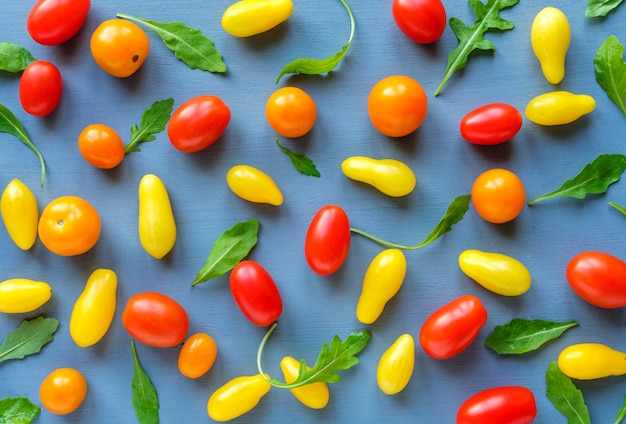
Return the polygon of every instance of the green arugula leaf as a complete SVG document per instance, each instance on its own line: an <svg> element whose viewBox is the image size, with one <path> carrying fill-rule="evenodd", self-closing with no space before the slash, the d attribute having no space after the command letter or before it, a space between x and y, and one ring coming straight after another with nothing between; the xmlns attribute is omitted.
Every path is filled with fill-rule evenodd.
<svg viewBox="0 0 626 424"><path fill-rule="evenodd" d="M175 57L182 61L192 69L199 69L206 71L217 73L222 73L226 72L227 68L223 61L220 53L215 49L213 41L204 35L199 29L188 27L182 22L174 22L162 23L118 13L116 17L120 18L130 20L145 26L159 35L167 47L175 53Z"/></svg>
<svg viewBox="0 0 626 424"><path fill-rule="evenodd" d="M135 123L131 128L131 139L124 148L125 153L141 151L137 146L141 143L154 141L156 138L155 134L162 132L166 127L172 113L174 102L172 98L154 102L149 109L143 112L139 128Z"/></svg>
<svg viewBox="0 0 626 424"><path fill-rule="evenodd" d="M139 362L134 343L132 340L130 341L134 367L134 374L131 385L133 393L133 397L132 402L135 410L136 416L140 424L157 424L159 421L159 404L156 390L147 374L143 370Z"/></svg>
<svg viewBox="0 0 626 424"><path fill-rule="evenodd" d="M31 141L22 125L12 112L2 104L0 104L0 131L14 136L35 153L39 160L41 169L41 176L40 181L42 187L44 184L46 168L43 157L32 141Z"/></svg>
<svg viewBox="0 0 626 424"><path fill-rule="evenodd" d="M34 404L27 397L19 397L17 398L8 398L0 399L0 424L29 424L40 414L41 408Z"/></svg>
<svg viewBox="0 0 626 424"><path fill-rule="evenodd" d="M620 424L626 417L626 396L625 398L623 407L618 411L616 419L614 424Z"/></svg>
<svg viewBox="0 0 626 424"><path fill-rule="evenodd" d="M458 47L449 53L447 65L442 81L434 93L437 97L446 83L456 71L466 67L470 55L474 50L492 51L496 50L492 42L483 38L484 34L491 29L497 29L503 31L514 29L513 23L500 17L499 12L506 8L514 7L520 0L488 0L486 5L479 0L469 0L477 18L471 27L465 25L462 21L457 18L453 17L449 19L449 25L459 41Z"/></svg>
<svg viewBox="0 0 626 424"><path fill-rule="evenodd" d="M296 169L301 173L308 176L320 177L320 174L312 160L302 153L295 152L289 149L285 146L280 144L278 138L276 138L275 142L280 149L287 155Z"/></svg>
<svg viewBox="0 0 626 424"><path fill-rule="evenodd" d="M7 360L16 359L22 359L26 356L38 353L44 345L53 340L53 335L58 327L58 320L51 318L46 318L40 316L31 320L24 320L14 331L7 335L0 346L0 363Z"/></svg>
<svg viewBox="0 0 626 424"><path fill-rule="evenodd" d="M615 10L624 0L588 0L588 4L585 13L585 17L587 18L602 17L607 15L611 12Z"/></svg>
<svg viewBox="0 0 626 424"><path fill-rule="evenodd" d="M259 221L256 217L249 220L236 223L233 227L223 232L215 242L204 266L197 275L191 285L194 286L220 276L233 269L241 260L245 258L256 244L258 239Z"/></svg>
<svg viewBox="0 0 626 424"><path fill-rule="evenodd" d="M591 424L587 406L585 404L583 394L574 384L571 379L561 372L554 360L549 365L546 375L546 379L547 389L546 396L553 404L568 420L568 424Z"/></svg>
<svg viewBox="0 0 626 424"><path fill-rule="evenodd" d="M594 70L597 83L601 86L608 96L618 107L622 113L626 116L626 63L623 59L624 47L619 41L617 37L612 35L607 38L597 51L594 60Z"/></svg>
<svg viewBox="0 0 626 424"><path fill-rule="evenodd" d="M7 42L0 42L0 71L4 71L12 73L18 73L24 71L28 65L36 60L28 50L21 46Z"/></svg>
<svg viewBox="0 0 626 424"><path fill-rule="evenodd" d="M609 205L613 207L626 216L626 207L620 205L614 202L609 202Z"/></svg>
<svg viewBox="0 0 626 424"><path fill-rule="evenodd" d="M523 354L537 349L547 342L559 337L567 330L578 325L576 321L559 322L537 319L530 320L517 318L501 326L496 326L493 331L485 340L485 345L499 354Z"/></svg>
<svg viewBox="0 0 626 424"><path fill-rule="evenodd" d="M593 161L585 166L575 177L567 181L559 188L551 192L533 199L528 202L528 206L540 201L561 197L570 197L580 199L584 199L587 194L600 194L605 193L610 185L618 181L626 168L626 155L618 154L602 154Z"/></svg>
<svg viewBox="0 0 626 424"><path fill-rule="evenodd" d="M342 48L338 53L324 59L306 58L299 58L284 66L280 72L276 80L277 85L283 75L290 74L294 74L319 75L327 73L335 69L343 59L347 53L351 45L355 31L355 19L352 11L348 4L344 0L340 0L348 13L350 21L350 34L348 42Z"/></svg>

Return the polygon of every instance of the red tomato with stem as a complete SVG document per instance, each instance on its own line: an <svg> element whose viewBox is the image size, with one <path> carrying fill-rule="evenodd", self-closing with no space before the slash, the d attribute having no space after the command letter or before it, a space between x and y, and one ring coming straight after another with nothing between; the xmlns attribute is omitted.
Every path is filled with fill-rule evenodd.
<svg viewBox="0 0 626 424"><path fill-rule="evenodd" d="M342 266L346 259L349 251L351 236L351 231L348 217L344 210L338 206L334 205L326 205L318 210L310 224L306 236L304 250L306 260L311 269L318 274L324 276L329 275L335 272Z"/></svg>
<svg viewBox="0 0 626 424"><path fill-rule="evenodd" d="M95 167L103 169L110 169L116 167L125 158L125 147L121 138L117 132L108 126L101 124L90 124L81 131L78 138L78 147L81 154L86 161Z"/></svg>
<svg viewBox="0 0 626 424"><path fill-rule="evenodd" d="M626 263L620 259L607 253L592 251L587 251L578 254L571 259L566 268L566 277L569 284L576 294L589 303L599 307L609 309L620 308L626 306Z"/></svg>
<svg viewBox="0 0 626 424"><path fill-rule="evenodd" d="M412 40L421 44L429 44L438 40L442 35L446 27L447 21L445 9L441 0L393 0L392 5L392 15L397 25L404 34Z"/></svg>
<svg viewBox="0 0 626 424"><path fill-rule="evenodd" d="M258 326L268 326L277 320L282 313L282 299L279 290L270 274L261 265L254 261L248 260L244 260L235 266L230 275L230 287L232 295L236 303L244 315L254 324Z"/></svg>
<svg viewBox="0 0 626 424"><path fill-rule="evenodd" d="M62 86L63 86L61 73L55 65L49 62L41 60L37 60L28 65L21 75L19 87L19 96L22 107L28 113L37 116L45 116L49 115L57 108L62 96Z"/></svg>
<svg viewBox="0 0 626 424"><path fill-rule="evenodd" d="M480 299L472 295L464 295L441 307L432 313L425 321L420 331L420 343L425 352L430 356L436 359L448 359L459 354L470 346L477 336L487 320L488 314Z"/></svg>
<svg viewBox="0 0 626 424"><path fill-rule="evenodd" d="M199 151L208 147L218 140L221 136L230 122L231 114L230 109L219 97L210 95L204 95L195 97L185 102L172 114L168 126L168 134L171 144L180 151L190 153Z"/></svg>
<svg viewBox="0 0 626 424"><path fill-rule="evenodd" d="M463 138L467 141L473 144L484 145L496 145L507 141L514 137L520 130L523 122L521 113L513 106L503 103L491 103L480 107L471 111L464 116L460 123L460 131Z"/></svg>
<svg viewBox="0 0 626 424"><path fill-rule="evenodd" d="M34 40L39 43L45 45L55 45L63 43L76 35L83 25L90 9L90 0L38 0L31 9L27 18L26 26L29 33Z"/></svg>
<svg viewBox="0 0 626 424"><path fill-rule="evenodd" d="M535 398L532 391L522 386L501 386L487 389L477 393L466 400L460 407L457 413L457 424L529 424L533 422L537 414L537 408Z"/></svg>

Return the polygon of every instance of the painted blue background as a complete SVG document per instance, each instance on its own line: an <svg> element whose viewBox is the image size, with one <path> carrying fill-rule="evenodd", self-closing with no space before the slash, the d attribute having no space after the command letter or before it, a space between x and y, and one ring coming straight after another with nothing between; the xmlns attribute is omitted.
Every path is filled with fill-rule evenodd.
<svg viewBox="0 0 626 424"><path fill-rule="evenodd" d="M516 24L514 31L487 33L498 51L473 55L466 69L454 75L438 98L432 97L457 39L448 27L438 43L426 47L413 43L395 27L389 1L351 1L358 25L349 54L336 71L326 76L285 77L278 86L295 85L309 92L318 105L318 120L313 131L302 139L280 141L314 160L323 176L318 179L298 174L274 143L275 134L264 118L265 99L276 89L275 78L283 65L301 56L324 58L338 51L348 38L348 17L339 1L295 0L292 18L270 32L250 39L235 39L221 29L220 18L230 1L166 0L147 2L124 0L94 1L83 30L67 44L53 47L38 46L28 35L24 22L33 1L5 2L0 19L0 40L23 45L38 58L53 61L64 75L64 95L55 114L43 119L26 115L18 100L19 76L0 74L0 102L15 112L46 159L48 171L45 187L39 187L39 167L34 155L13 137L1 133L0 186L18 177L34 191L41 209L52 199L68 194L86 197L100 212L103 224L101 240L91 252L69 259L49 253L39 242L27 253L16 248L3 228L0 232L0 280L19 277L48 281L54 288L53 300L31 314L0 316L0 338L24 320L42 314L60 319L55 339L39 355L0 364L0 397L27 396L39 405L38 386L54 368L72 366L82 370L90 385L85 403L72 415L61 417L42 411L37 423L84 423L135 422L131 399L132 362L128 336L119 319L127 298L140 291L161 291L178 300L190 312L190 332L207 331L219 344L218 360L209 374L195 381L181 376L175 366L179 349L157 349L138 344L138 356L159 393L161 423L207 422L206 403L212 392L234 376L256 374L255 353L265 330L249 323L233 303L226 276L193 288L189 284L203 264L215 239L234 223L255 216L261 220L260 239L250 258L262 263L275 278L284 299L284 313L264 355L266 371L279 376L278 360L286 353L313 363L322 344L364 326L356 320L354 311L365 268L382 247L353 235L350 254L341 271L329 277L316 276L306 265L302 249L305 232L317 208L333 202L347 210L353 226L406 245L420 242L433 228L454 196L469 193L473 179L487 168L504 167L520 175L530 198L553 190L601 153L624 153L626 119L595 82L593 60L597 48L612 33L626 43L626 6L604 19L584 19L585 0L523 1L500 14ZM481 220L472 208L452 232L422 250L407 253L409 268L404 286L371 329L374 335L358 366L342 374L342 382L331 387L331 403L322 411L309 410L284 391L272 390L252 412L236 420L241 423L281 422L452 423L460 403L480 390L499 385L525 385L535 393L539 411L536 423L566 421L545 397L545 370L565 346L579 342L600 342L626 351L624 310L601 310L582 301L568 288L563 271L570 258L583 250L601 250L625 259L624 234L626 219L606 203L612 200L626 205L626 187L618 182L605 195L548 201L526 208L514 222L497 226ZM96 122L107 123L128 139L130 127L155 100L173 97L177 105L201 93L220 95L232 110L232 121L220 141L205 151L189 155L174 150L164 132L112 171L97 170L84 162L76 147L76 138L84 126ZM97 68L89 52L89 36L98 24L119 12L159 21L183 21L212 38L230 70L224 76L188 69L150 32L152 52L141 70L129 79L115 79ZM388 398L376 386L377 359L400 334L407 332L417 337L423 320L438 307L467 292L480 296L489 312L489 320L473 346L457 357L446 361L431 360L417 345L415 373L403 393ZM471 146L460 138L458 122L467 111L490 102L508 102L522 111L533 96L556 89L589 94L597 99L597 110L571 125L545 129L525 120L521 132L509 143L492 148ZM369 90L381 77L405 73L422 83L429 96L429 113L420 130L404 139L389 139L376 132L367 118L366 101ZM119 276L118 307L111 329L98 345L82 350L71 341L68 329L71 308L92 271L100 266L114 269ZM137 185L146 172L159 175L169 190L179 230L176 248L163 260L155 260L142 250L137 234ZM459 253L470 248L499 252L521 259L533 276L533 288L521 297L505 298L489 293L463 275L456 264ZM565 79L556 88L545 80L530 47L529 34L534 15L547 4L558 7L567 14L573 31ZM499 357L483 345L492 328L515 317L578 321L581 325L536 352L517 357ZM417 175L417 189L407 198L391 199L365 185L348 180L340 171L340 162L350 155L398 158L409 164ZM225 171L242 162L267 171L282 189L286 202L279 208L248 203L235 196L225 185ZM595 424L612 423L626 393L624 377L579 383ZM446 0L447 13L469 23L475 19L468 2Z"/></svg>

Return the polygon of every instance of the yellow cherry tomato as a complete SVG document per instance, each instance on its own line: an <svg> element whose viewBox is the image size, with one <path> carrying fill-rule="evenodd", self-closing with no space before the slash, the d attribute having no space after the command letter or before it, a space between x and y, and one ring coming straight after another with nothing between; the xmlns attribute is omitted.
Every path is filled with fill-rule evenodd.
<svg viewBox="0 0 626 424"><path fill-rule="evenodd" d="M286 20L291 16L293 8L292 0L243 0L233 4L227 8L222 17L221 23L224 30L231 35L237 37L247 37L259 34L268 31Z"/></svg>
<svg viewBox="0 0 626 424"><path fill-rule="evenodd" d="M466 275L488 290L504 296L518 296L528 291L531 285L531 276L527 268L519 261L509 256L497 253L485 252L471 249L463 251L459 256L458 262L461 269Z"/></svg>
<svg viewBox="0 0 626 424"><path fill-rule="evenodd" d="M380 389L387 395L393 395L402 391L408 384L413 374L415 361L415 345L414 338L409 334L403 334L397 338L395 342L384 352L379 361L377 369L377 382Z"/></svg>
<svg viewBox="0 0 626 424"><path fill-rule="evenodd" d="M361 293L357 303L356 312L357 319L362 323L367 324L371 324L377 320L382 313L384 308L390 299L394 297L401 287L405 278L407 267L406 257L402 251L397 249L386 249L379 253L371 262L366 271L363 281Z"/></svg>
<svg viewBox="0 0 626 424"><path fill-rule="evenodd" d="M140 181L138 190L139 206L138 231L141 244L146 252L157 259L163 258L166 254L170 252L174 245L176 240L176 225L168 193L164 184L160 178L153 174L146 174Z"/></svg>
<svg viewBox="0 0 626 424"><path fill-rule="evenodd" d="M584 115L591 113L595 108L596 104L595 99L589 95L581 94L576 94L565 91L554 91L539 95L531 100L526 107L525 114L528 119L537 124L547 126L561 125L568 124L575 121Z"/></svg>
<svg viewBox="0 0 626 424"><path fill-rule="evenodd" d="M64 415L74 412L81 404L85 398L87 393L87 381L81 372L72 368L60 368L55 370L45 378L40 386L39 394L41 402L45 409L55 414Z"/></svg>
<svg viewBox="0 0 626 424"><path fill-rule="evenodd" d="M597 343L583 343L569 346L562 350L557 361L559 368L563 373L571 378L582 380L586 380L597 379L612 376L626 375L626 353L614 349L608 346Z"/></svg>
<svg viewBox="0 0 626 424"><path fill-rule="evenodd" d="M252 376L242 376L234 378L216 390L210 397L208 401L207 408L208 414L211 419L221 422L229 421L242 415L252 410L269 391L271 386L260 373ZM270 378L266 374L265 378Z"/></svg>
<svg viewBox="0 0 626 424"><path fill-rule="evenodd" d="M246 165L236 165L229 170L227 174L227 183L230 189L238 196L245 200L256 203L266 203L271 205L278 206L283 203L283 195L278 187L271 177L262 171L253 167Z"/></svg>
<svg viewBox="0 0 626 424"><path fill-rule="evenodd" d="M95 30L90 38L90 48L93 58L99 67L112 76L123 78L130 76L140 68L148 56L150 49L150 43L148 37L141 27L134 23L124 19L111 19L101 23Z"/></svg>
<svg viewBox="0 0 626 424"><path fill-rule="evenodd" d="M313 409L322 409L328 404L330 395L327 384L323 382L317 382L296 388L290 389L291 393L302 403L306 406ZM298 377L300 366L300 362L291 356L286 356L281 359L280 365L286 383L288 384L294 381Z"/></svg>
<svg viewBox="0 0 626 424"><path fill-rule="evenodd" d="M114 271L107 269L97 269L90 276L83 291L76 301L71 314L70 323L70 334L75 343L81 347L87 347L95 344L102 339L108 330L113 319L116 307L117 277Z"/></svg>
<svg viewBox="0 0 626 424"><path fill-rule="evenodd" d="M3 221L9 235L15 244L22 250L29 250L34 244L37 237L38 215L38 207L36 199L31 190L22 182L18 179L12 179L5 188L0 199L0 209Z"/></svg>
<svg viewBox="0 0 626 424"><path fill-rule="evenodd" d="M198 378L207 373L212 367L216 359L217 353L217 345L214 339L206 333L196 333L189 337L184 343L179 354L178 361L178 368L181 374L189 378Z"/></svg>
<svg viewBox="0 0 626 424"><path fill-rule="evenodd" d="M50 285L44 282L21 278L16 278L3 281L0 284L0 312L5 313L25 313L33 311L45 304L52 297L52 289Z"/></svg>
<svg viewBox="0 0 626 424"><path fill-rule="evenodd" d="M533 51L540 63L543 74L548 81L553 84L557 84L562 81L565 75L565 61L567 52L570 44L571 34L570 26L566 15L560 10L554 7L546 7L539 12L533 21L531 28L531 43Z"/></svg>
<svg viewBox="0 0 626 424"><path fill-rule="evenodd" d="M393 197L400 197L405 196L411 193L415 187L416 183L416 179L412 169L402 162L392 159L382 159L378 160L362 156L354 156L348 158L342 162L341 168L344 175L351 179L369 184L386 195Z"/></svg>

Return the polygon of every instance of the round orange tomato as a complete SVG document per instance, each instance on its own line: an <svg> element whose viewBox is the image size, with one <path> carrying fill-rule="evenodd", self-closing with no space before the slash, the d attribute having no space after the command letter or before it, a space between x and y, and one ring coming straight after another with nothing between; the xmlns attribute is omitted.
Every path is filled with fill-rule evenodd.
<svg viewBox="0 0 626 424"><path fill-rule="evenodd" d="M87 391L87 382L82 373L75 369L71 368L60 368L55 370L45 378L41 384L39 393L42 404L47 410L55 414L63 415L71 413L77 409L86 397Z"/></svg>
<svg viewBox="0 0 626 424"><path fill-rule="evenodd" d="M368 111L369 117L374 127L383 134L390 137L403 137L413 132L419 128L426 116L428 107L427 96L422 86L417 81L410 77L402 75L394 75L385 78L376 83L369 93L368 102Z"/></svg>
<svg viewBox="0 0 626 424"><path fill-rule="evenodd" d="M271 127L279 134L285 137L292 138L300 137L308 133L313 127L316 121L317 114L315 102L308 93L296 87L283 87L271 94L266 104L266 117Z"/></svg>
<svg viewBox="0 0 626 424"><path fill-rule="evenodd" d="M81 154L86 161L97 168L106 169L110 169L116 167L124 158L125 154L123 141L117 132L108 126L101 124L91 124L84 128L78 138L78 147Z"/></svg>
<svg viewBox="0 0 626 424"><path fill-rule="evenodd" d="M478 214L484 219L489 222L498 224L508 222L517 217L521 212L525 204L526 198L525 190L521 181L517 175L510 171L505 169L495 168L484 172L477 177L473 184L471 192L471 199Z"/></svg>
<svg viewBox="0 0 626 424"><path fill-rule="evenodd" d="M135 23L122 19L111 19L101 23L92 34L90 42L90 50L95 61L103 70L111 75L122 78L130 76L140 68L148 56L150 49L150 42L145 32Z"/></svg>
<svg viewBox="0 0 626 424"><path fill-rule="evenodd" d="M53 200L46 206L41 215L38 226L38 234L41 241L47 249L62 256L73 256L82 254L88 251L95 245L99 238L101 230L101 221L97 211L88 201L76 196L64 196Z"/></svg>
<svg viewBox="0 0 626 424"><path fill-rule="evenodd" d="M213 338L207 334L203 333L196 333L188 338L183 345L178 357L178 367L181 374L189 378L199 378L210 370L214 363L217 355L217 345Z"/></svg>

